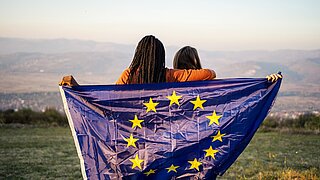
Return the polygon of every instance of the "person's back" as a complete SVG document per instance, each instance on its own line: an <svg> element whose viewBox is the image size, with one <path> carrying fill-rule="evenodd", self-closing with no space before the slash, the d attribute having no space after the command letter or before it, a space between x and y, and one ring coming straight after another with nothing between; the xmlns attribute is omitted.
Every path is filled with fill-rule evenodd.
<svg viewBox="0 0 320 180"><path fill-rule="evenodd" d="M138 44L136 49L135 54L130 67L123 72L120 77L116 82L116 84L134 84L149 83L172 82L199 81L202 80L210 80L215 79L216 75L214 71L209 69L201 69L200 59L195 58L196 66L192 67L184 66L185 67L176 66L180 69L171 69L165 68L165 50L163 45L160 40L151 35L144 37ZM72 75L68 75L63 77L59 84L61 86L77 86L79 85ZM271 76L266 76L276 81L279 77L275 75Z"/></svg>
<svg viewBox="0 0 320 180"><path fill-rule="evenodd" d="M193 70L184 68L183 70L173 69L169 69L165 68L165 52L164 47L160 40L159 40L153 36L146 36L138 43L133 60L129 68L125 70L115 84L135 84L148 83L171 82L183 82L188 81L211 80L217 76L213 70L199 68L198 70Z"/></svg>
<svg viewBox="0 0 320 180"><path fill-rule="evenodd" d="M165 82L166 78L165 73L166 73L165 64L165 50L163 45L160 40L151 35L144 37L138 44L131 64L129 68L128 77L125 84L131 84L152 83L156 83Z"/></svg>

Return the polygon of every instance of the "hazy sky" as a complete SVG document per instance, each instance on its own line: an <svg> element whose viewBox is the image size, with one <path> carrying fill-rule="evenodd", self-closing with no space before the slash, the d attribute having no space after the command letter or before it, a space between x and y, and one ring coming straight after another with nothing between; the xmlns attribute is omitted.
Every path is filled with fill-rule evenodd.
<svg viewBox="0 0 320 180"><path fill-rule="evenodd" d="M191 45L200 49L215 50L242 50L265 49L269 50L282 49L320 49L320 0L155 0L116 0L112 1L104 0L0 0L0 37L45 38L64 38L81 39L136 44L144 35L152 34L158 37L166 46L171 45L181 46L186 45Z"/></svg>

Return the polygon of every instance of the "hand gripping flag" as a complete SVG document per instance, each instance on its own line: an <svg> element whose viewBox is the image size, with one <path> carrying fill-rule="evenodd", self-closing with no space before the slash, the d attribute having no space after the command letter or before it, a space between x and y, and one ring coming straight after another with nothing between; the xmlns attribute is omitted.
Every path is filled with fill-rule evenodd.
<svg viewBox="0 0 320 180"><path fill-rule="evenodd" d="M60 87L65 109L80 160L81 168L84 179L165 179L184 178L213 179L218 175L222 175L232 164L246 147L271 108L281 84L281 79L274 83L268 82L266 78L242 78L207 81L176 83L145 84L127 85L103 85L68 87Z"/></svg>

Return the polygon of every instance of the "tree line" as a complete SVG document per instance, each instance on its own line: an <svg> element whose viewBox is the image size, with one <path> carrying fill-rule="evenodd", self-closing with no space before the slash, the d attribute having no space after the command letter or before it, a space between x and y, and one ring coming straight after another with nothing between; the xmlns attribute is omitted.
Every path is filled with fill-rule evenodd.
<svg viewBox="0 0 320 180"><path fill-rule="evenodd" d="M28 124L37 125L37 124L41 125L64 126L68 126L68 121L64 113L60 113L60 112L53 108L47 108L42 112L34 111L30 109L23 109L15 110L11 109L2 111L0 109L0 124ZM293 119L293 118L282 119L278 117L267 117L264 121L261 126L262 129L276 129L287 128L300 129L315 130L320 131L320 116L315 114L309 113L301 115L297 118Z"/></svg>
<svg viewBox="0 0 320 180"><path fill-rule="evenodd" d="M320 116L312 113L306 113L301 115L297 118L288 118L282 119L278 117L267 117L262 124L262 129L281 129L285 128L294 129L303 129L315 131L320 131Z"/></svg>
<svg viewBox="0 0 320 180"><path fill-rule="evenodd" d="M66 126L68 123L66 116L55 109L53 108L47 108L42 112L34 111L30 109L21 109L17 110L9 109L4 111L0 111L0 123L5 124L22 124L43 125L62 126Z"/></svg>

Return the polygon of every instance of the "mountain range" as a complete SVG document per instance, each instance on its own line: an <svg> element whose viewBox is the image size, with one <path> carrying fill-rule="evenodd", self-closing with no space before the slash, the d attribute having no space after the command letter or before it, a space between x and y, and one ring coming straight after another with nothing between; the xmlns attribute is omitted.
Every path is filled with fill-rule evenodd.
<svg viewBox="0 0 320 180"><path fill-rule="evenodd" d="M67 39L30 39L8 38L0 38L0 97L5 97L6 94L19 94L34 93L57 92L58 88L57 84L64 75L73 74L80 84L111 84L115 82L123 70L129 66L135 50L135 45L131 44L124 44ZM215 70L219 79L224 78L249 77L264 77L269 74L281 71L284 77L283 82L275 108L279 111L318 111L320 106L320 49L310 50L242 51L211 51L198 49L201 61L203 67ZM172 68L172 60L175 52L182 47L172 46L166 46L166 63L169 68ZM1 102L0 109L5 109L5 103Z"/></svg>

